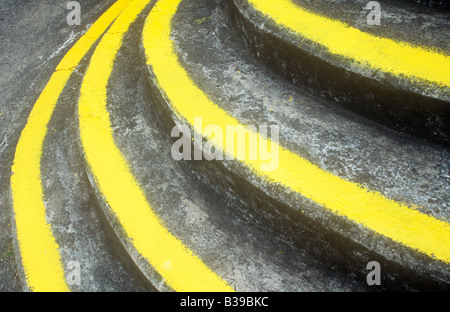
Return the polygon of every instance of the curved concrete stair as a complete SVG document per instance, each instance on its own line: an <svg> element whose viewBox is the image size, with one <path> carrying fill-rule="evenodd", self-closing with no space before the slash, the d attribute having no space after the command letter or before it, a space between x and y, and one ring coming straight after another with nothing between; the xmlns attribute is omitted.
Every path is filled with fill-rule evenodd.
<svg viewBox="0 0 450 312"><path fill-rule="evenodd" d="M64 58L54 76L71 75L58 94L54 88L56 102L42 131L42 153L38 158L39 176L31 181L21 181L21 157L16 158L12 170L18 169L19 178L12 177L12 231L15 242L15 256L24 290L113 291L237 291L241 292L356 291L399 291L448 290L450 279L444 253L438 247L434 256L404 245L345 215L280 181L272 180L250 165L249 160L177 160L173 157L178 138L173 132L175 126L185 126L192 131L192 158L213 140L205 134L201 137L182 107L191 107L193 116L202 117L205 124L224 113L244 125L279 125L281 153L278 165L282 170L291 169L306 186L316 178L306 171L299 173L283 157L288 151L295 162L299 161L352 192L381 194L383 203L396 203L405 211L443 227L448 226L449 152L440 146L397 132L339 106L332 100L311 94L311 87L296 85L254 57L240 39L233 25L233 3L225 1L188 0L130 1L119 0L106 12L113 12L96 37L89 38L93 46L71 47L69 56L85 51L76 65ZM40 255L57 253L57 267L37 257L33 265L21 258L31 245L22 242L23 222L16 226L14 217L21 199L14 191L22 182L41 207L47 231L34 233L38 248L32 251ZM382 286L367 285L367 263L376 260L382 265ZM217 115L197 105L187 94L194 87L199 103L213 102ZM171 92L165 87L185 74L192 85L177 84ZM170 62L157 66L154 60L169 56L176 60L176 68ZM351 202L352 194L338 194L344 203ZM169 68L169 79L160 76L161 68ZM25 128L36 121L34 109ZM182 103L176 102L173 91L182 95ZM35 188L42 188L42 197L34 197ZM39 248L49 235L54 242ZM160 53L172 46L174 55ZM51 284L56 271L60 284ZM19 139L18 156L23 150L23 142ZM46 273L34 281L41 268ZM30 226L42 220L27 220ZM74 283L74 271L80 279Z"/></svg>
<svg viewBox="0 0 450 312"><path fill-rule="evenodd" d="M201 129L195 125L195 116L213 120L223 110L244 125L263 125L274 124L280 126L280 144L295 153L301 155L327 172L332 172L344 180L353 181L359 185L384 194L400 203L408 203L426 215L431 215L445 223L446 199L440 200L435 209L431 208L429 200L418 200L417 195L423 185L441 185L433 197L441 198L447 187L446 178L440 174L430 175L422 181L410 169L422 166L423 161L414 165L414 160L427 158L426 163L432 167L441 168L447 150L399 134L337 107L333 103L311 95L304 89L296 88L253 60L230 32L232 26L227 17L227 4L218 1L216 6L183 1L177 10L171 23L171 41L180 64L172 64L172 58L158 58L155 54L168 55L168 50L158 49L156 44L146 43L146 35L144 30L144 48L149 66L149 79L153 97L158 98L164 114L180 127L187 125L194 132ZM270 181L271 175L266 176L246 161L213 161L207 166L218 169L205 169L213 179L219 173L227 175L229 171L245 180L241 187L243 197L252 188L263 190L268 195L284 205L291 214L304 215L347 238L355 241L370 250L375 250L388 259L406 266L414 266L419 271L424 270L438 279L445 278L445 264L434 261L430 272L429 259L415 252L358 225L329 211L301 194L283 186L284 180ZM182 89L197 88L206 94L205 99L197 92L190 99L190 92ZM406 160L405 149L418 155ZM184 69L191 80L174 78L185 75L180 67ZM173 124L166 122L168 132ZM156 18L155 25L164 24ZM204 134L205 142L212 139ZM184 97L176 97L178 90ZM280 160L280 167L288 165ZM433 160L429 157L433 154L438 157ZM150 23L146 31L152 32ZM171 73L175 81L171 86ZM222 132L225 133L225 126L221 124ZM224 148L217 143L217 149ZM167 76L163 71L167 67ZM162 38L162 45L167 45ZM222 167L227 169L224 173Z"/></svg>

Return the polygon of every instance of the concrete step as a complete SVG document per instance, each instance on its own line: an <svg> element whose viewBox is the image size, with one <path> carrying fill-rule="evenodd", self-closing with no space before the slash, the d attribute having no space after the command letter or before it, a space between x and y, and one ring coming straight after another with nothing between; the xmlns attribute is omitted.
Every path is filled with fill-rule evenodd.
<svg viewBox="0 0 450 312"><path fill-rule="evenodd" d="M306 224L299 231L283 217L275 215L268 202L260 198L249 203L226 184L208 182L193 170L173 160L170 155L171 137L159 127L165 121L153 112L145 113L141 107L150 105L152 100L147 97L143 61L139 54L140 36L145 13L127 30L128 24L145 3L137 1L126 8L94 50L76 70L59 97L48 126L41 162L41 169L45 215L57 247L55 251L63 274L61 284L45 283L53 279L58 267L47 267L50 263L35 256L33 265L22 261L21 255L30 253L29 243L24 244L23 235L17 235L17 257L25 290L118 291L161 290L210 290L202 272L196 272L195 278L186 280L186 273L191 270L191 261L181 262L181 273L174 277L166 271L180 270L177 257L167 254L165 243L172 244L165 234L158 237L159 247L149 253L138 245L140 231L151 234L155 222L148 223L135 220L130 229L114 201L116 194L108 193L102 176L97 174L97 164L91 160L91 150L85 136L86 124L103 118L92 111L85 115L85 109L93 109L98 103L91 92L101 91L102 82L108 85L107 109L112 128L109 132L135 175L145 197L163 228L180 240L183 247L190 250L232 288L241 291L355 291L368 290L364 277L364 266L355 270L341 264L342 255L355 253L355 248L337 248L325 251L317 246L334 245L324 231L318 236ZM108 51L116 52L111 44L121 31L128 31L114 61L114 69L110 77L101 75L99 60L106 60ZM121 196L129 200L122 208L134 214L137 209L122 180L116 179L111 182L117 186ZM111 164L111 154L99 144L95 154L104 163ZM253 207L257 211L268 209L263 219L250 213L247 207ZM154 258L167 257L162 268L153 262ZM49 274L39 278L40 283L35 285L35 275L42 270ZM38 240L45 240L45 233L34 232ZM71 279L78 268L79 283ZM88 94L93 97L86 107L84 99ZM95 135L103 139L102 129L98 128ZM331 253L338 259L322 260ZM17 232L25 231L19 221ZM45 253L49 253L52 246L44 246ZM92 76L96 77L96 84L89 83ZM108 168L112 172L121 170L113 166ZM155 241L148 235L144 240ZM363 264L368 261L361 255Z"/></svg>
<svg viewBox="0 0 450 312"><path fill-rule="evenodd" d="M218 1L214 3L183 1L175 8L161 0L150 14L143 36L144 47L149 67L149 78L152 95L158 99L164 115L169 116L173 123L165 122L169 126L189 127L193 133L203 133L204 143L193 135L194 149L204 148L208 141L220 152L230 153L223 140L212 135L210 126L225 135L227 125L279 125L281 153L287 152L289 156L280 156L278 169L266 172L259 167L264 162L259 159L253 163L249 156L241 161L220 160L202 161L212 168L203 170L213 179L219 174L226 176L230 173L238 178L242 197L257 188L282 204L281 213L308 218L391 261L447 283L446 263L426 257L396 242L370 227L361 226L366 221L351 221L344 208L336 211L313 193L322 189L321 182L326 184L332 200L339 196L348 206L354 199L351 191L342 189L343 194L332 194L332 189L338 187L329 181L314 182L319 174L332 175L341 181L350 181L365 193L379 193L393 206L403 205L411 207L407 211L420 211L421 216L431 216L447 228L447 201L443 195L448 187L447 174L441 171L448 157L447 150L395 132L339 107L332 102L312 95L304 88L296 87L253 59L233 32L229 8L225 2ZM368 197L355 206L356 210L370 208L372 200ZM432 200L417 197L419 193L438 199L433 209ZM386 217L395 215L394 210L386 210ZM417 175L418 167L426 170ZM170 12L169 17L157 12ZM170 37L167 28L171 20ZM302 180L306 181L300 187L297 183ZM390 223L389 228L398 226ZM202 117L202 125L197 121ZM426 191L420 190L426 185Z"/></svg>
<svg viewBox="0 0 450 312"><path fill-rule="evenodd" d="M274 5L268 1L254 0L235 0L232 6L236 25L240 35L256 57L276 69L295 83L307 87L309 91L399 131L416 135L448 146L449 141L450 92L448 79L449 49L449 18L447 12L420 6L403 1L380 2L380 25L370 23L373 8L366 9L367 1L357 0L344 2L328 0L318 1L282 1Z"/></svg>
<svg viewBox="0 0 450 312"><path fill-rule="evenodd" d="M164 227L219 277L234 290L242 292L273 291L277 292L298 291L368 291L363 275L364 271L354 272L361 277L362 283L347 276L348 268L338 261L323 262L324 250L315 246L334 245L324 232L319 235L314 233L315 228L304 221L300 229L285 220L285 216L276 214L269 199L264 200L256 194L248 194L243 197L240 189L219 175L207 176L203 165L175 161L171 155L172 139L167 127L171 123L147 89L146 70L140 50L142 29L146 13L127 31L117 56L108 86L108 108L115 142L127 161L151 208ZM159 291L179 291L197 289L199 282L202 290L209 291L208 286L200 274L193 279L188 274L172 277L152 261L154 256L165 257L165 250L152 248L151 255L146 259L145 250L132 242L139 231L128 231L120 216L114 213L115 208L101 191L101 183L92 178L92 184L97 190L97 194L107 220L112 224L117 236L132 257L136 265ZM334 253L339 260L345 254L353 255L354 249L346 247L327 250L325 254ZM183 271L190 272L189 263L183 263ZM167 259L176 268L176 259ZM360 261L365 262L364 255Z"/></svg>
<svg viewBox="0 0 450 312"><path fill-rule="evenodd" d="M137 1L119 0L94 7L89 31L69 49L40 94L27 120L22 112L18 118L24 126L15 151L0 146L2 154L12 156L1 162L11 167L10 196L0 193L11 208L11 228L17 269L24 291L258 291L286 292L307 291L402 291L447 290L450 284L447 256L449 153L445 148L394 131L336 105L332 101L310 94L308 89L294 84L255 59L243 44L233 26L232 7L224 0ZM275 141L274 130L279 129L278 144L273 143L269 161L260 158L236 160L204 159L228 151L218 138L219 133L239 123L258 126L278 126L264 136ZM367 263L377 261L382 267L382 285L374 287L367 284ZM175 125L192 135L184 146L193 160L178 160L180 139ZM198 117L208 126L215 126L215 140L198 125ZM359 207L368 213L354 217Z"/></svg>
<svg viewBox="0 0 450 312"><path fill-rule="evenodd" d="M113 237L108 225L99 216L99 206L85 173L84 162L77 146L76 108L79 89L91 52L74 68L73 73L59 94L54 90L56 73L49 82L53 69L72 45L68 40L77 41L86 30L80 28L78 32L61 32L62 46L57 46L58 50L48 52L49 58L42 59L42 52L47 50L36 44L36 50L28 49L39 56L50 72L36 66L36 72L43 71L36 81L31 81L30 87L26 85L30 77L18 77L20 91L28 94L21 104L25 107L35 103L32 113L28 116L30 108L23 108L27 112L13 110L14 99L8 99L9 110L4 111L12 121L8 126L6 137L8 142L19 142L17 147L9 146L6 153L13 155L4 157L13 164L10 175L5 173L4 177L11 178L4 190L11 194L6 198L2 193L2 203L10 208L8 227L11 227L13 246L10 251L15 262L14 270L18 276L19 284L17 288L7 287L12 281L2 281L2 291L51 291L63 289L55 287L53 277L60 269L45 257L52 252L46 231L42 231L40 217L47 221L50 237L58 247L58 264L62 269L63 278L69 289L75 292L132 291L136 292L154 290L153 286L140 277L141 273L131 263L123 248ZM86 23L94 23L113 3L112 2L81 2L89 12L84 15ZM55 93L54 111L45 126L46 118L39 114L52 104L50 99L44 95L49 93L48 89ZM54 17L49 9L57 8L56 20L59 18L58 4L48 2L36 13L39 17L46 16ZM25 16L18 24L33 23L28 5L24 5L19 12ZM27 145L26 138L31 136L33 144L41 142L41 154L36 164L34 156L39 150L38 146L22 149ZM57 34L42 45L50 47L61 38ZM27 172L35 171L38 166L38 187ZM41 204L46 210L41 213L33 210ZM46 134L42 137L39 125L44 125ZM36 192L42 192L42 198L36 197ZM61 25L50 19L58 29ZM19 189L25 190L25 194L18 192ZM79 50L76 45L71 51ZM59 66L59 71L66 71ZM28 59L25 64L32 63ZM32 72L24 71L32 76Z"/></svg>

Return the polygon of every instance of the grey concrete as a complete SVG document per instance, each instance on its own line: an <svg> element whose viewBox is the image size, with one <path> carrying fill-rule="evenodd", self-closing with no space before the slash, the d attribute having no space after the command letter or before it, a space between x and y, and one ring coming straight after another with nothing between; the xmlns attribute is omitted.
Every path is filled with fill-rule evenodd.
<svg viewBox="0 0 450 312"><path fill-rule="evenodd" d="M1 256L0 287L1 291L17 291L21 289L15 262L12 241L11 225L10 179L12 162L16 144L32 106L43 88L62 55L68 44L81 34L82 27L68 27L66 21L66 14L65 4L58 1L37 2L33 1L1 1L0 6L0 39L2 43L0 47L0 126L0 166L1 170L0 179L0 197L1 207L0 222L1 226L0 251ZM84 15L87 21L97 14L102 3L90 1L82 1L85 7L93 10Z"/></svg>
<svg viewBox="0 0 450 312"><path fill-rule="evenodd" d="M304 199L263 184L234 163L174 161L169 153L173 142L169 131L176 122L155 88L141 51L141 32L146 13L142 14L126 36L112 74L108 89L108 105L114 129L114 138L130 164L150 203L169 229L220 275L239 291L328 291L447 290L449 281L447 275L438 276L440 271L448 269L376 238L372 233L362 232ZM281 124L282 143L327 170L385 193L395 199L422 204L424 212L448 222L448 181L450 174L448 151L394 132L309 94L256 61L246 50L228 17L230 13L226 1L184 0L176 17L174 37L181 61L198 84L216 102L240 120L255 124ZM161 278L136 252L121 234L121 229L103 201L85 166L77 132L76 107L81 81L89 61L89 55L79 67L64 90L49 126L49 133L45 141L42 168L42 176L47 214L59 246L64 267L71 261L80 262L82 283L71 287L71 291L170 291ZM0 96L0 266L0 291L23 291L26 287L20 277L21 267L14 252L11 225L13 214L10 191L11 167L17 142L33 105L60 60L70 47L113 1L79 1L82 8L82 26L67 26L65 2L49 0L45 1L10 1L0 3ZM382 287L369 287L366 282L367 262L378 260L383 268ZM203 17L212 17L201 23L194 22Z"/></svg>
<svg viewBox="0 0 450 312"><path fill-rule="evenodd" d="M364 276L359 267L349 276L339 270L337 260L334 269L332 264L323 262L324 252L314 246L322 246L325 238L315 234L308 228L299 229L284 221L284 216L277 216L270 208L270 202L252 199L249 195L243 198L235 185L224 182L219 174L210 179L203 173L204 165L173 161L170 151L173 141L170 136L171 123L162 111L159 103L148 93L144 60L139 52L142 19L127 34L115 65L109 85L108 108L110 112L116 143L125 156L154 210L171 232L185 244L215 272L239 291L368 291ZM152 269L127 242L125 237L120 238L133 256L137 265L160 291L170 290ZM348 252L337 249L326 250L326 254L336 254ZM106 216L114 223L114 218L104 206ZM262 210L267 211L267 216L263 217ZM115 230L120 235L120 227Z"/></svg>
<svg viewBox="0 0 450 312"><path fill-rule="evenodd" d="M281 73L297 85L307 87L310 92L329 100L398 131L415 135L448 147L450 143L450 89L424 81L417 81L361 66L357 63L333 54L323 47L294 33L281 29L266 17L253 9L246 0L232 0L235 24L239 34L256 57ZM366 17L369 11L363 8L367 3L358 0L346 1L325 0L321 1L298 1L301 6L325 16L342 20L352 26L373 34L415 44L429 46L448 55L449 13L410 4L406 2L380 2L382 10L382 22L380 26L369 26L366 22Z"/></svg>
<svg viewBox="0 0 450 312"><path fill-rule="evenodd" d="M0 281L0 291L21 291L26 289L24 281L20 279L21 265L15 261L11 223L13 216L10 191L11 167L17 142L33 105L50 77L55 67L70 47L103 12L111 5L114 1L80 1L82 22L81 26L69 26L66 21L67 10L65 1L3 1L0 5L0 34L2 42L0 46L0 114L0 169L0 201L1 205L0 222L0 252L1 258ZM84 67L80 67L62 96L50 128L49 136L46 141L43 159L43 179L49 218L52 222L62 254L64 265L71 261L79 261L81 268L81 285L73 287L72 291L138 291L146 289L141 281L136 280L138 276L125 264L127 260L117 251L116 242L106 235L96 212L97 206L84 174L84 170L74 139L76 133L74 110L78 96L78 88Z"/></svg>
<svg viewBox="0 0 450 312"><path fill-rule="evenodd" d="M122 291L145 291L153 289L135 268L125 251L112 234L111 225L106 222L101 214L99 206L84 169L85 164L77 144L77 103L82 77L87 65L83 64L68 83L49 125L49 132L45 143L42 161L42 171L47 217L52 226L53 233L60 248L61 258L67 273L71 270L69 263L75 261L80 264L80 284L71 286L71 291L89 292Z"/></svg>
<svg viewBox="0 0 450 312"><path fill-rule="evenodd" d="M337 19L351 26L371 34L400 41L419 46L423 46L433 48L445 53L450 52L450 35L449 31L450 15L448 12L424 7L411 4L403 0L395 1L379 1L381 9L381 25L369 25L367 22L367 16L370 11L364 8L369 1L363 0L293 0L302 7L310 11L333 19Z"/></svg>
<svg viewBox="0 0 450 312"><path fill-rule="evenodd" d="M447 0L437 0L439 1L431 0L395 0L398 1L407 1L414 4L437 9L449 10L450 8L450 2Z"/></svg>
<svg viewBox="0 0 450 312"><path fill-rule="evenodd" d="M404 135L399 134L308 93L305 89L296 87L253 59L233 31L233 27L227 16L227 4L220 1L211 3L184 1L181 5L174 23L174 38L181 62L198 85L214 102L246 125L277 124L281 129L281 142L285 146L338 176L357 182L397 200L421 205L423 211L443 220L448 221L448 151ZM213 179L221 175L230 175L230 171L253 186L264 191L273 198L288 206L276 210L280 213L290 214L286 210L295 211L293 218L301 213L350 240L345 242L349 250L359 249L349 241L355 241L369 250L375 250L394 263L400 263L403 268L414 268L416 273L408 272L403 275L425 274L419 279L428 285L428 275L433 279L443 281L442 287L448 287L449 278L447 266L432 261L375 235L325 211L319 206L299 196L260 180L248 170L233 162L215 162L201 172ZM245 198L254 188L236 178L228 182L236 186L241 198ZM159 99L176 123L184 123L171 114L168 104ZM347 252L348 262L358 261ZM203 23L194 22L207 17ZM150 71L150 82L153 77Z"/></svg>

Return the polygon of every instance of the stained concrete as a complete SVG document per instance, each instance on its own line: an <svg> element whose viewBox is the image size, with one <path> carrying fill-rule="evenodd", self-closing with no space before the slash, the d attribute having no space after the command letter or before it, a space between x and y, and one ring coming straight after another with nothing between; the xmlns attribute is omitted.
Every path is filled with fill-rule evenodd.
<svg viewBox="0 0 450 312"><path fill-rule="evenodd" d="M416 136L448 147L450 143L450 92L448 88L424 81L418 81L362 66L353 61L331 53L324 47L299 35L281 28L267 17L258 12L245 0L236 0L231 2L235 24L240 36L252 52L254 56L275 69L297 85L305 87L312 93L398 131ZM298 1L299 5L319 14L345 22L352 26L372 34L431 48L448 55L449 14L446 12L413 5L406 2L382 2L382 24L378 26L368 26L366 22L368 11L364 9L363 1L356 0L348 1L327 1Z"/></svg>
<svg viewBox="0 0 450 312"><path fill-rule="evenodd" d="M254 59L233 31L233 25L229 18L230 12L226 2L211 3L184 1L180 6L173 25L173 37L181 63L198 86L217 104L243 123L252 125L275 124L281 126L281 144L325 169L345 179L359 183L397 200L412 203L417 202L423 211L443 220L448 221L448 165L448 151L413 137L400 134L309 93L307 88L296 87L275 72ZM370 250L374 250L395 263L399 263L405 268L414 268L419 276L428 275L437 281L443 281L442 288L448 283L446 266L398 246L392 245L389 241L356 226L323 210L320 206L290 192L260 180L238 163L217 161L206 166L202 171L207 176L218 179L219 174L237 176L228 183L239 185L238 191L243 198L255 188L262 190L273 199L286 205L276 211L283 214L295 211L299 215L303 214L330 229ZM160 96L159 101L169 117L177 124L183 124L170 109L170 105ZM153 93L159 92L151 72L150 77ZM357 247L346 241L350 250ZM349 266L354 259L348 255Z"/></svg>

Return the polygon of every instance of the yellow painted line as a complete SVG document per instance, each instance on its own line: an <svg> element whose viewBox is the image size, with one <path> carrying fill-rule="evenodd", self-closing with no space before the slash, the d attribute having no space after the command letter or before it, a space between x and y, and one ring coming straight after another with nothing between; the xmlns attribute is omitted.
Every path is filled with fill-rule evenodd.
<svg viewBox="0 0 450 312"><path fill-rule="evenodd" d="M247 0L255 9L281 27L294 32L303 37L321 45L333 54L356 61L362 66L381 70L388 73L424 82L430 82L445 87L450 87L450 57L426 47L413 46L407 43L379 37L366 33L337 20L332 19L309 12L288 0Z"/></svg>
<svg viewBox="0 0 450 312"><path fill-rule="evenodd" d="M41 160L43 144L48 130L47 127L59 97L72 73L91 47L129 2L129 0L119 0L106 11L76 43L64 57L37 100L29 116L28 121L19 139L12 168L11 188L15 218L15 224L24 273L28 287L31 291L69 291L64 275L64 271L56 241L46 217L41 178Z"/></svg>
<svg viewBox="0 0 450 312"><path fill-rule="evenodd" d="M117 19L102 39L95 51L81 87L79 103L79 113L80 135L87 162L101 192L111 209L122 226L124 231L136 249L156 270L163 277L166 284L176 291L229 291L233 290L227 283L213 272L177 238L172 235L159 219L147 201L144 193L130 170L125 158L115 144L107 108L107 87L117 53L122 44L123 37L130 25L151 0L135 0Z"/></svg>
<svg viewBox="0 0 450 312"><path fill-rule="evenodd" d="M249 139L245 142L247 151L257 147L249 145L264 139L266 146L279 149L279 167L272 171L261 171L264 160L260 159L254 160L245 159L244 163L258 175L274 183L280 184L301 194L337 214L347 218L395 241L446 262L450 262L450 228L449 224L412 209L403 204L390 200L379 193L368 190L356 184L333 175L323 170L316 165L254 132L248 132ZM161 92L165 95L176 114L194 127L197 132L201 133L219 149L237 157L237 149L231 150L220 136L213 137L204 129L212 124L220 127L224 134L227 126L238 126L240 123L210 100L204 92L198 88L180 64L171 37L171 21L181 0L160 0L152 11L146 22L143 37L143 43L146 54L147 64L151 67ZM202 128L195 123L196 117L202 117Z"/></svg>

